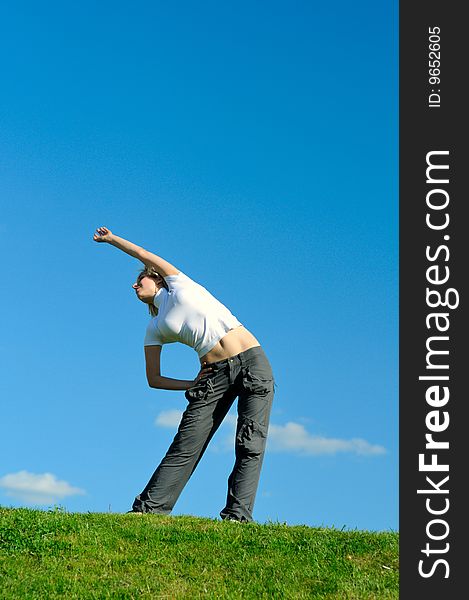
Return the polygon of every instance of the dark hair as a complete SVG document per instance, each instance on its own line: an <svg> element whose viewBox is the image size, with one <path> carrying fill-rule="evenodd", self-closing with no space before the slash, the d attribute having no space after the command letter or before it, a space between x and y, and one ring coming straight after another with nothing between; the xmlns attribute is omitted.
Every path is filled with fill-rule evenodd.
<svg viewBox="0 0 469 600"><path fill-rule="evenodd" d="M140 282L142 278L147 277L152 279L159 284L162 284L163 287L168 290L169 288L167 283L163 277L158 273L154 267L150 266L145 266L139 273L137 277L137 283L141 283ZM149 312L152 317L157 316L158 312L158 308L153 304L149 304Z"/></svg>

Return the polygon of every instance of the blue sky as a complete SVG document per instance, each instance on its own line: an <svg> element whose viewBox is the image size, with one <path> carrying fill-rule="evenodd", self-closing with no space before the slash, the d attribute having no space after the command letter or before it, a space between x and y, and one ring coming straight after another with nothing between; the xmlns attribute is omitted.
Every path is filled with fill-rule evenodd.
<svg viewBox="0 0 469 600"><path fill-rule="evenodd" d="M162 256L211 291L258 337L270 359L278 385L272 412L270 434L254 512L255 520L376 530L398 529L398 327L397 2L340 1L330 5L304 2L85 2L79 4L19 2L0 8L2 91L0 98L0 232L2 263L1 342L0 504L6 506L64 506L68 511L127 512L169 446L186 403L183 393L149 389L145 379L142 342L149 314L131 290L140 263L111 247L91 241L94 229L102 225ZM217 518L226 498L226 481L233 464L234 405L172 512ZM188 379L198 374L197 354L189 348L172 343L162 350L163 375Z"/></svg>

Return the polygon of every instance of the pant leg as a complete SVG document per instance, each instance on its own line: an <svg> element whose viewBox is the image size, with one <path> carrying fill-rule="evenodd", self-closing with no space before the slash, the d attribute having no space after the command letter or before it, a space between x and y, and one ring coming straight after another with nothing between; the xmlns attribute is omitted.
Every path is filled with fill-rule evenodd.
<svg viewBox="0 0 469 600"><path fill-rule="evenodd" d="M235 464L232 472L229 477L227 499L225 508L220 512L220 516L224 519L231 516L243 521L252 521L252 515L265 449L270 415L274 392L274 381L269 361L260 347L250 354L244 353L250 357L243 362L237 382L239 395L238 404L238 418L235 445Z"/></svg>
<svg viewBox="0 0 469 600"><path fill-rule="evenodd" d="M136 497L132 507L133 511L169 514L173 508L183 489L194 471L208 444L229 410L236 396L225 375L221 372L217 372L214 376L207 376L200 380L197 385L186 391L185 395L189 403L184 413L176 435L165 456L153 474L144 490Z"/></svg>

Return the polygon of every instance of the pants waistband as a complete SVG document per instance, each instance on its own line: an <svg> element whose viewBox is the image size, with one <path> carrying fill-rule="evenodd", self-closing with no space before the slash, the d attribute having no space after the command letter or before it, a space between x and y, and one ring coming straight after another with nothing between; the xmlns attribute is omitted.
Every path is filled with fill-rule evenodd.
<svg viewBox="0 0 469 600"><path fill-rule="evenodd" d="M235 362L243 363L250 358L256 355L260 354L264 355L264 349L260 346L256 346L249 349L231 357L207 364L206 366L222 366L227 364L231 362Z"/></svg>

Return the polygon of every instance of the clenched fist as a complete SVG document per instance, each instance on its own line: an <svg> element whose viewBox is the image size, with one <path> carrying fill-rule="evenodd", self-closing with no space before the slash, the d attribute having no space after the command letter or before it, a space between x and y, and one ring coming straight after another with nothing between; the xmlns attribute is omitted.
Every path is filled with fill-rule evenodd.
<svg viewBox="0 0 469 600"><path fill-rule="evenodd" d="M108 228L104 227L99 227L101 228L97 228L95 233L93 237L94 241L99 242L105 242L109 243L111 241L112 237L112 233Z"/></svg>

